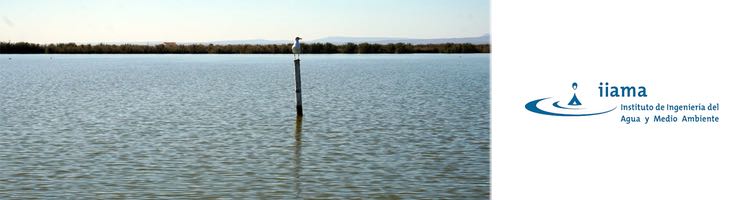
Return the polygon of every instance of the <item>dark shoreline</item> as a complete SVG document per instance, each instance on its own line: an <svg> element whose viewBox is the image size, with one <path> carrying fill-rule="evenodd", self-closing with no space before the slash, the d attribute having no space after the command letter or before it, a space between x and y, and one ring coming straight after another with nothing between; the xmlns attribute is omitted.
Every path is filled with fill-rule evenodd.
<svg viewBox="0 0 750 200"><path fill-rule="evenodd" d="M22 42L12 43L0 42L0 54L291 54L291 44L279 44L257 45L246 44L238 45L190 44L173 44L168 43L155 45L113 44L77 44L73 43L41 44ZM363 43L356 44L352 43L337 45L330 43L303 43L303 54L398 54L431 53L490 53L490 44L453 43L433 44L419 44L415 45L406 43L379 44Z"/></svg>

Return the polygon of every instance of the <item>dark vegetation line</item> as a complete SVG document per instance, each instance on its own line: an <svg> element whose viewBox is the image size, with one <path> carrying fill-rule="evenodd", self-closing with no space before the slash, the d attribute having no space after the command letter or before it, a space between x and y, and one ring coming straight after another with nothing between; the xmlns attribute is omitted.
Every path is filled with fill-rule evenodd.
<svg viewBox="0 0 750 200"><path fill-rule="evenodd" d="M145 45L123 44L118 45L110 44L80 44L70 43L48 44L38 44L23 42L12 43L6 42L0 42L0 54L291 54L291 44L248 45L250 44L237 45L191 44L186 45L169 43L154 45ZM490 53L490 44L451 43L437 44L422 44L414 45L406 43L384 44L358 43L360 44L349 43L340 45L336 45L329 43L315 43L307 44L303 43L303 53L310 54L325 54L338 53L353 54L376 53L391 53L395 54L410 53Z"/></svg>

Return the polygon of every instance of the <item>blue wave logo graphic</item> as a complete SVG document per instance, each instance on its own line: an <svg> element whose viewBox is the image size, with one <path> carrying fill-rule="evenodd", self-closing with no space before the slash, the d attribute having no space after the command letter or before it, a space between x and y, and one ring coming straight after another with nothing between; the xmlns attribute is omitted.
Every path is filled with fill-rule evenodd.
<svg viewBox="0 0 750 200"><path fill-rule="evenodd" d="M549 111L541 110L538 106L539 103L552 97L548 97L546 98L538 99L530 102L525 105L526 109L532 112L540 114L556 116L589 116L602 114L610 112L616 109L616 107L612 108L612 109L600 112L588 113L578 113L580 114L572 113L561 113ZM575 110L579 110L583 108L572 108L562 107L558 105L559 101L553 102L553 106L559 108L564 109Z"/></svg>
<svg viewBox="0 0 750 200"><path fill-rule="evenodd" d="M574 92L573 96L567 105L568 106L561 106L559 101L552 102L550 106L558 111L552 111L544 110L540 107L540 103L546 102L552 97L543 98L531 101L526 104L525 107L528 110L535 113L554 116L563 116L568 117L585 116L589 116L602 114L610 112L616 109L614 106L612 109L594 112L585 112L586 109L581 105L583 105ZM572 85L573 90L577 90L577 83L574 82Z"/></svg>

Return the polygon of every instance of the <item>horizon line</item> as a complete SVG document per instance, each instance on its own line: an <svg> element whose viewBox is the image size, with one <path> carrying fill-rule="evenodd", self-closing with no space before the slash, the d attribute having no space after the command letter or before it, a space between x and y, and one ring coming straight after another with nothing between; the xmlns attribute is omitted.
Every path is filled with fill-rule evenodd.
<svg viewBox="0 0 750 200"><path fill-rule="evenodd" d="M154 45L170 42L174 42L180 44L211 44L219 42L244 41L264 41L275 42L286 41L283 39L274 39L257 38L253 39L229 39L206 41L187 41L165 40L154 40L132 41L76 41L54 42L43 42L21 41L16 41L8 40L0 42L15 43L23 42L48 45L49 44L66 44L70 43L81 44L137 44L142 45L144 42L147 45L152 45L148 43L155 43ZM327 36L310 40L309 41L321 40L331 38L339 38L362 39L368 39L377 38L377 40L424 40L449 39L478 38L491 35L489 32L481 35L475 36L449 37L440 37L424 38L408 37L386 36ZM293 43L293 39L290 39L288 43ZM325 42L312 42L315 43L327 43ZM351 42L354 43L366 43L364 42ZM248 44L260 44L258 43L245 43ZM379 41L371 41L375 43Z"/></svg>

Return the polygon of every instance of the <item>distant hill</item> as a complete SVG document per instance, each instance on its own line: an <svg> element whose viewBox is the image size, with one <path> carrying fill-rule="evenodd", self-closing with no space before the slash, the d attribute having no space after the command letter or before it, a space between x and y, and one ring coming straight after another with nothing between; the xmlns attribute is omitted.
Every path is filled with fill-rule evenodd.
<svg viewBox="0 0 750 200"><path fill-rule="evenodd" d="M324 43L329 42L335 44L342 44L350 42L355 43L365 43L363 42L380 44L397 43L426 44L451 43L460 43L483 44L490 44L490 34L486 34L481 36L475 37L451 38L418 39L408 38L388 38L366 37L328 37L310 41L308 42L313 43Z"/></svg>
<svg viewBox="0 0 750 200"><path fill-rule="evenodd" d="M415 45L422 44L462 43L481 44L490 44L490 34L486 34L476 37L448 38L435 38L429 39L407 38L385 37L351 37L339 36L327 37L311 40L302 40L303 43L330 43L338 45L349 43L353 43L357 44L362 43L389 44L387 43L410 43ZM293 40L277 40L255 39L249 40L227 40L203 42L176 42L181 45L200 44L232 45L247 44L265 45L274 44L289 44L293 43ZM153 41L146 41L144 42L104 42L104 44L111 44L120 45L124 44L147 45L155 45L162 44L165 42ZM99 43L90 42L92 43L80 43L83 44L90 44L94 45Z"/></svg>
<svg viewBox="0 0 750 200"><path fill-rule="evenodd" d="M374 43L378 44L399 43L424 44L453 43L489 44L490 44L490 34L486 34L481 36L475 37L451 38L416 39L412 38L373 37L348 37L340 36L328 37L311 40L302 40L303 43L322 43L343 44L351 42L356 44L363 43ZM291 40L274 40L257 39L253 40L230 40L206 42L200 42L197 44L221 44L225 45L230 44L288 44L294 42ZM186 44L193 44L191 43L183 43Z"/></svg>
<svg viewBox="0 0 750 200"><path fill-rule="evenodd" d="M252 40L226 40L222 41L202 42L197 43L200 44L219 44L223 45L238 44L260 44L264 45L269 44L282 44L293 43L293 41L289 40L273 40L259 39L256 39ZM187 43L190 44L194 44L192 43Z"/></svg>
<svg viewBox="0 0 750 200"><path fill-rule="evenodd" d="M305 42L310 43L331 43L335 44L356 43L374 43L374 41L399 40L408 40L408 38L404 38L384 37L354 37L338 36L334 36L332 37L328 37L307 41Z"/></svg>

